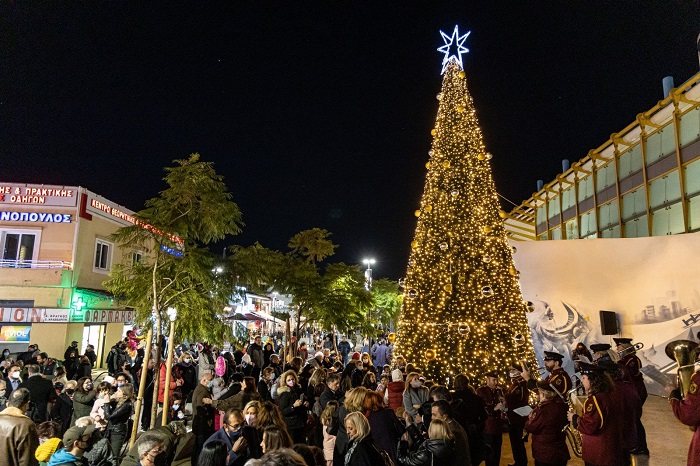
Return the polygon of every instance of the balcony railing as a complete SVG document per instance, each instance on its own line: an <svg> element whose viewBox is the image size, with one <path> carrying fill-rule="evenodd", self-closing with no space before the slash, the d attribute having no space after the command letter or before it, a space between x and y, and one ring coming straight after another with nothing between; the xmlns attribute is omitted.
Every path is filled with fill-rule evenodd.
<svg viewBox="0 0 700 466"><path fill-rule="evenodd" d="M63 269L72 270L72 262L68 261L52 260L14 260L0 259L0 268L21 268L44 269Z"/></svg>

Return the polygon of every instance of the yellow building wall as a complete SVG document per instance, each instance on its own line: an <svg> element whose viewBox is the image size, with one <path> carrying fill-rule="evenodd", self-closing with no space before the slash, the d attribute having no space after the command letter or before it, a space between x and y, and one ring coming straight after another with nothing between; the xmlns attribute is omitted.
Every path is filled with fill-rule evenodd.
<svg viewBox="0 0 700 466"><path fill-rule="evenodd" d="M69 325L75 325L66 323L33 323L31 331L31 342L38 344L41 351L46 352L49 356L63 361L63 355L70 342L66 343Z"/></svg>

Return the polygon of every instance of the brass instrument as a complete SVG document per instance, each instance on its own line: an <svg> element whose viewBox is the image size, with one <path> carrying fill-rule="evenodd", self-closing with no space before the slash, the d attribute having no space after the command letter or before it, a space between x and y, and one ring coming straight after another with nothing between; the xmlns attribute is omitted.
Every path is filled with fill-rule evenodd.
<svg viewBox="0 0 700 466"><path fill-rule="evenodd" d="M667 344L665 348L666 355L671 359L676 361L678 365L677 376L677 383L682 395L683 399L690 386L692 377L695 371L694 363L700 348L698 343L688 340L676 340Z"/></svg>
<svg viewBox="0 0 700 466"><path fill-rule="evenodd" d="M641 342L637 343L635 343L635 344L622 350L617 352L618 356L622 358L637 351L642 349L645 345Z"/></svg>
<svg viewBox="0 0 700 466"><path fill-rule="evenodd" d="M566 439L569 444L574 455L580 458L582 457L582 439L581 434L578 430L574 428L572 421L561 430L566 434ZM577 396L576 393L578 387L575 387L570 390L564 396L558 389L552 385L550 385L559 396L565 401L566 401L569 407L569 411L581 415L581 410L576 410L577 407L572 400L572 396ZM580 375L577 373L572 376L572 380L575 378L580 380Z"/></svg>

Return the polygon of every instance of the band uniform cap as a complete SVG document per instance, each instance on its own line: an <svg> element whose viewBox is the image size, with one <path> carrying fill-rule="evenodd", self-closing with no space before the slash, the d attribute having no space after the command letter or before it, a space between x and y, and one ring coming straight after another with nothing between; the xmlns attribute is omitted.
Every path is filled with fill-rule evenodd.
<svg viewBox="0 0 700 466"><path fill-rule="evenodd" d="M66 449L71 449L75 441L84 436L88 435L92 435L95 429L95 425L93 424L87 425L89 426L79 427L75 426L68 429L63 436L63 444Z"/></svg>
<svg viewBox="0 0 700 466"><path fill-rule="evenodd" d="M538 380L536 384L538 389L553 392L555 392L554 388L552 387L550 383L546 382L543 380Z"/></svg>
<svg viewBox="0 0 700 466"><path fill-rule="evenodd" d="M591 363L579 362L578 367L581 374L601 373L605 371L604 367L600 365L592 364Z"/></svg>
<svg viewBox="0 0 700 466"><path fill-rule="evenodd" d="M562 361L564 357L564 356L556 352L544 351L544 356L543 360L547 361L548 360L555 360Z"/></svg>
<svg viewBox="0 0 700 466"><path fill-rule="evenodd" d="M607 372L616 372L621 369L620 368L620 364L616 363L611 360L604 360L599 363L595 363L597 366Z"/></svg>
<svg viewBox="0 0 700 466"><path fill-rule="evenodd" d="M510 363L510 367L520 372L524 371L523 370L522 366L520 364L516 363L512 363L511 365Z"/></svg>
<svg viewBox="0 0 700 466"><path fill-rule="evenodd" d="M613 342L614 341L616 345L625 344L631 344L632 340L632 338L613 338Z"/></svg>
<svg viewBox="0 0 700 466"><path fill-rule="evenodd" d="M494 370L485 373L485 377L489 377L498 378L498 373Z"/></svg>
<svg viewBox="0 0 700 466"><path fill-rule="evenodd" d="M610 344L602 343L598 343L590 345L590 349L594 352L599 352L606 351L611 349L611 345Z"/></svg>

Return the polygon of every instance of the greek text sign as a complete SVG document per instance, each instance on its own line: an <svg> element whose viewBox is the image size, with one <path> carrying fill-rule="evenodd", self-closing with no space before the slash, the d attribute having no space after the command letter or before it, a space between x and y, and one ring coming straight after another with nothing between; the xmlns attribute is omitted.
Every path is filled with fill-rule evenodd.
<svg viewBox="0 0 700 466"><path fill-rule="evenodd" d="M14 184L0 183L0 204L27 205L35 205L58 206L74 207L77 203L78 187L22 184Z"/></svg>
<svg viewBox="0 0 700 466"><path fill-rule="evenodd" d="M72 215L71 214L49 213L27 212L0 211L0 221L11 221L30 222L37 223L41 222L50 223L70 223Z"/></svg>
<svg viewBox="0 0 700 466"><path fill-rule="evenodd" d="M0 308L0 322L13 323L63 323L74 322L97 323L108 323L133 322L134 316L134 311L128 310L84 310L81 314L73 312L69 309L33 308Z"/></svg>

